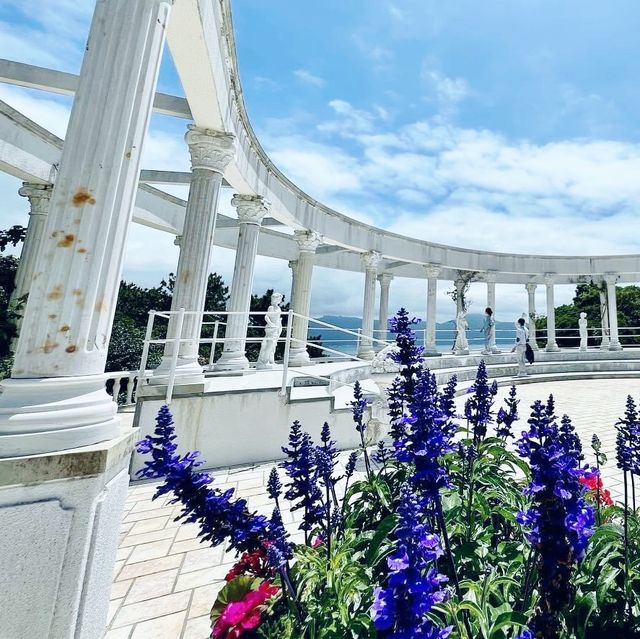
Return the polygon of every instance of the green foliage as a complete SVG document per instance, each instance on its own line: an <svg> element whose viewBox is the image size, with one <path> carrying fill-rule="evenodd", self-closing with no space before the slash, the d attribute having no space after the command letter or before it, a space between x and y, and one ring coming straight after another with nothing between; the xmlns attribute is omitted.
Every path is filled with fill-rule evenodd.
<svg viewBox="0 0 640 639"><path fill-rule="evenodd" d="M17 330L21 309L27 298L11 301L11 296L15 288L15 280L19 262L18 258L11 256L0 256L0 379L9 376L12 362L11 355L11 342L17 335ZM23 241L26 235L26 227L15 225L7 230L0 230L0 253L4 252L9 245L16 246Z"/></svg>
<svg viewBox="0 0 640 639"><path fill-rule="evenodd" d="M577 347L579 343L578 321L581 311L586 313L590 328L600 328L602 324L600 304L600 286L596 284L578 284L571 304L555 307L556 329L561 329L557 334L557 342L560 347ZM619 326L623 327L620 332L620 337L623 344L640 344L640 336L630 335L638 329L630 331L624 327L640 327L640 287L633 285L616 287L616 296ZM588 345L594 347L600 344L601 336L600 331L595 332L590 331ZM546 317L541 317L536 322L537 330L546 330Z"/></svg>
<svg viewBox="0 0 640 639"><path fill-rule="evenodd" d="M629 541L627 549L629 556L629 571L626 581L624 573L624 551L623 510L616 505L603 510L602 515L606 523L599 526L590 541L586 556L574 580L576 591L575 605L566 613L566 623L574 639L598 639L605 636L635 639L640 638L640 510L629 515Z"/></svg>
<svg viewBox="0 0 640 639"><path fill-rule="evenodd" d="M376 636L372 633L369 609L371 604L373 587L372 570L366 560L366 552L368 537L357 537L353 531L348 531L343 538L338 539L332 546L331 555L327 562L326 549L323 545L314 549L306 546L298 546L296 550L296 563L291 575L297 584L299 600L305 612L298 629L298 634L293 636L309 639L354 639Z"/></svg>
<svg viewBox="0 0 640 639"><path fill-rule="evenodd" d="M166 311L170 310L175 278L174 274L169 274L168 279L162 281L158 287L145 288L129 282L121 281L106 366L106 371L135 370L139 369L144 342L149 310ZM205 306L208 311L224 310L228 297L228 290L219 274L209 274ZM163 350L162 345L152 345L149 352L147 368L154 368L159 364ZM159 339L166 337L166 320L155 319L152 338ZM203 337L213 336L213 327L206 324L203 328ZM202 349L202 354L208 357L211 348L205 345ZM210 322L216 320L209 315L205 321ZM219 336L224 335L224 331L220 330Z"/></svg>

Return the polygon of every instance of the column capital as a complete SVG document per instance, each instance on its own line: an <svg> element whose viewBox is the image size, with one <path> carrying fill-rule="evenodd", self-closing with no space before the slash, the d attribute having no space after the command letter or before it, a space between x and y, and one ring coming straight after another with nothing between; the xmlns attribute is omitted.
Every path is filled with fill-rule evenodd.
<svg viewBox="0 0 640 639"><path fill-rule="evenodd" d="M22 187L18 190L19 195L28 198L31 206L30 215L47 215L53 187L51 184L45 184L29 183L25 182Z"/></svg>
<svg viewBox="0 0 640 639"><path fill-rule="evenodd" d="M614 285L617 283L619 276L617 273L605 273L602 277L603 281L608 285Z"/></svg>
<svg viewBox="0 0 640 639"><path fill-rule="evenodd" d="M294 237L298 245L299 253L314 253L322 242L322 238L321 235L314 231L300 230L294 230Z"/></svg>
<svg viewBox="0 0 640 639"><path fill-rule="evenodd" d="M437 264L425 264L424 267L427 277L428 278L437 278L441 271L441 266Z"/></svg>
<svg viewBox="0 0 640 639"><path fill-rule="evenodd" d="M199 169L205 169L222 174L235 153L235 138L233 134L203 128L190 124L184 140L188 143L191 158L192 170Z"/></svg>
<svg viewBox="0 0 640 639"><path fill-rule="evenodd" d="M489 270L483 274L483 278L486 283L495 283L497 278L497 271L493 270Z"/></svg>
<svg viewBox="0 0 640 639"><path fill-rule="evenodd" d="M241 224L253 224L260 225L267 212L267 207L262 196L256 195L249 195L235 194L230 203L236 208L238 216L238 222Z"/></svg>
<svg viewBox="0 0 640 639"><path fill-rule="evenodd" d="M525 287L528 293L535 293L536 290L538 285L536 282L529 282L525 284Z"/></svg>
<svg viewBox="0 0 640 639"><path fill-rule="evenodd" d="M544 276L544 281L546 285L553 285L555 282L557 273L545 273Z"/></svg>
<svg viewBox="0 0 640 639"><path fill-rule="evenodd" d="M362 254L361 258L366 271L372 270L376 271L381 259L381 253L374 251L370 251L370 252Z"/></svg>
<svg viewBox="0 0 640 639"><path fill-rule="evenodd" d="M393 279L394 279L394 275L389 273L383 273L379 274L377 279L379 280L381 287L388 287Z"/></svg>

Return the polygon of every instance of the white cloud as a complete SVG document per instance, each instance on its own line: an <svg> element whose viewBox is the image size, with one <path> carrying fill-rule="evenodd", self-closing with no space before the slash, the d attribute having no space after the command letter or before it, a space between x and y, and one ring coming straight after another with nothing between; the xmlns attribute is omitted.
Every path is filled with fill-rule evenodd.
<svg viewBox="0 0 640 639"><path fill-rule="evenodd" d="M426 83L430 91L442 107L455 105L463 100L468 96L469 88L467 81L462 78L452 78L448 77L439 71L429 67L426 62L421 73L422 78Z"/></svg>
<svg viewBox="0 0 640 639"><path fill-rule="evenodd" d="M327 83L324 79L316 75L305 69L298 69L293 72L293 74L301 83L315 87L319 88L323 87Z"/></svg>

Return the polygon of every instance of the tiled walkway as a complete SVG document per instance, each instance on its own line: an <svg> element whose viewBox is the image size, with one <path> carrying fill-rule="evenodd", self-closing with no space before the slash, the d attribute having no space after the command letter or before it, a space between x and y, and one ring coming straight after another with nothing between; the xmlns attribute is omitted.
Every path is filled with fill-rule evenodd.
<svg viewBox="0 0 640 639"><path fill-rule="evenodd" d="M106 639L206 639L210 636L209 611L233 561L233 556L224 553L221 547L213 549L200 544L196 537L197 527L193 524L180 524L173 521L181 506L167 505L167 497L151 502L156 484L137 482L131 485L127 502L111 597L111 608ZM623 414L626 394L640 397L640 380L589 380L544 384L523 385L518 388L521 415L525 418L526 408L536 399L545 399L551 392L555 395L557 414L567 413L572 417L588 452L592 433L597 432L610 461L603 474L604 483L616 497L620 497L621 479L615 467L615 432L612 425ZM247 467L215 471L216 485L221 488L235 488L240 496L247 498L250 507L269 516L272 507L264 488L272 463ZM284 514L285 521L292 530L296 528L291 512ZM509 388L501 388L498 399L501 403Z"/></svg>

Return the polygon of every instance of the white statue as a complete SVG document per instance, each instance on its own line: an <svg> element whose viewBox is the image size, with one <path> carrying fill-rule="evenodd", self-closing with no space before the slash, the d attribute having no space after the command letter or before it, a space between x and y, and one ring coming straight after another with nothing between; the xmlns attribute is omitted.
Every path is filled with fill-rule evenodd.
<svg viewBox="0 0 640 639"><path fill-rule="evenodd" d="M395 373L401 371L401 366L392 360L389 356L393 353L397 353L399 349L395 343L393 343L385 347L376 354L371 362L371 372L376 374L391 373Z"/></svg>
<svg viewBox="0 0 640 639"><path fill-rule="evenodd" d="M580 337L580 351L587 351L588 330L587 329L588 323L587 319L587 315L584 311L580 313L580 318L578 321Z"/></svg>
<svg viewBox="0 0 640 639"><path fill-rule="evenodd" d="M278 340L281 336L282 330L281 312L280 305L283 299L283 294L274 292L271 297L271 303L265 316L266 325L264 338L263 338L256 366L257 369L269 369L273 367L275 362L275 352Z"/></svg>
<svg viewBox="0 0 640 639"><path fill-rule="evenodd" d="M461 355L465 355L469 353L469 346L466 334L468 328L468 324L466 320L466 315L464 311L460 311L457 316L456 321L456 329L457 333L454 348L454 353Z"/></svg>

